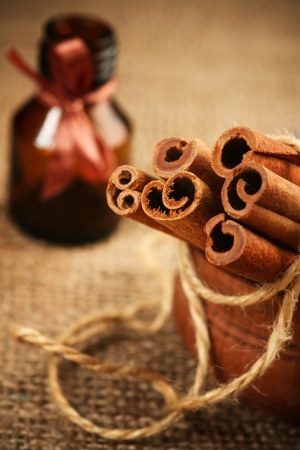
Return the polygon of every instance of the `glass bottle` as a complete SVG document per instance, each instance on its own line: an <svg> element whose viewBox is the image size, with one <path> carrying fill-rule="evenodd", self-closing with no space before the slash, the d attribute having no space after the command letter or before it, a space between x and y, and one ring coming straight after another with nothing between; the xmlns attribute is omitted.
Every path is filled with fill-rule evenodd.
<svg viewBox="0 0 300 450"><path fill-rule="evenodd" d="M30 99L15 115L12 122L11 167L9 190L9 211L14 220L25 230L39 237L60 242L73 243L80 243L92 241L107 235L115 228L118 218L107 206L105 190L106 191L107 180L95 183L88 182L76 174L71 185L55 196L45 201L41 199L41 190L46 167L51 151L51 145L61 112L58 106L48 107L41 103L37 96ZM108 25L90 17L68 15L55 18L46 23L43 40L40 45L39 70L42 76L51 80L51 74L47 59L47 53L50 47L60 42L76 37L81 38L90 50L94 68L94 80L91 87L91 91L101 86L113 76L117 49L114 33ZM115 154L117 165L127 164L130 150L131 132L130 123L116 102L112 101L85 108L85 112L102 138Z"/></svg>

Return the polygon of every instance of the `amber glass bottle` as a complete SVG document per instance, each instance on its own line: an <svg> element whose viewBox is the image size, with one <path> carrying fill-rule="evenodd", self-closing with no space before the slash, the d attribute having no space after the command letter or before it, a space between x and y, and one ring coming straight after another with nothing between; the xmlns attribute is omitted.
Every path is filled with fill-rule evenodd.
<svg viewBox="0 0 300 450"><path fill-rule="evenodd" d="M39 237L66 243L79 243L93 241L110 233L117 224L118 218L107 206L105 193L107 180L95 183L91 183L76 175L70 185L59 194L45 201L41 199L41 191L46 167L51 151L51 145L60 116L60 108L56 106L48 107L43 104L36 97L31 99L14 115L12 126L11 169L9 192L9 210L15 221L25 230ZM112 29L104 23L89 17L77 16L61 16L51 20L46 24L44 37L40 45L39 70L46 79L51 79L51 72L47 60L47 53L50 47L60 42L76 37L81 38L90 50L94 68L94 80L91 87L91 92L105 83L113 76L117 49L115 38ZM128 164L131 134L131 128L129 122L114 100L108 102L94 105L84 109L97 131L116 156L116 165Z"/></svg>

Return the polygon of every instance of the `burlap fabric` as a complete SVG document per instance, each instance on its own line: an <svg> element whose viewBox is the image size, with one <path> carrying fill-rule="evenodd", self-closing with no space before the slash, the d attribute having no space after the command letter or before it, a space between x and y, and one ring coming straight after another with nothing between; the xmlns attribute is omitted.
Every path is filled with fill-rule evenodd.
<svg viewBox="0 0 300 450"><path fill-rule="evenodd" d="M300 5L297 1L204 1L156 0L151 2L128 0L93 0L85 1L55 0L50 2L13 0L9 2L2 0L0 7L1 55L13 43L34 64L41 23L50 15L70 11L93 13L110 21L118 30L121 51L119 69L121 84L118 97L135 122L135 132L132 162L141 169L151 172L151 155L153 147L160 139L174 135L190 139L198 136L211 145L221 132L235 123L246 125L266 133L278 133L287 129L299 135L299 56L300 30L298 24ZM248 409L241 405L223 405L213 410L190 415L183 421L159 436L132 443L114 443L89 435L67 421L52 402L47 385L46 357L41 351L15 343L9 338L8 327L16 323L35 328L52 338L85 315L159 297L160 287L138 255L138 246L147 230L142 226L123 221L116 233L106 240L97 244L73 248L50 245L22 234L8 218L5 210L8 163L9 119L13 111L33 90L32 84L3 61L1 66L0 159L0 297L0 356L1 360L0 389L0 449L94 449L266 449L300 449L300 425L287 423ZM68 399L81 413L101 426L131 428L147 425L164 415L162 398L146 383L100 377L65 361L60 367L61 381ZM141 365L160 372L173 381L178 391L185 393L192 382L195 364L184 349L172 321L154 336L142 336L121 329L92 342L85 350L105 361ZM158 252L171 271L173 255L172 245L168 244Z"/></svg>

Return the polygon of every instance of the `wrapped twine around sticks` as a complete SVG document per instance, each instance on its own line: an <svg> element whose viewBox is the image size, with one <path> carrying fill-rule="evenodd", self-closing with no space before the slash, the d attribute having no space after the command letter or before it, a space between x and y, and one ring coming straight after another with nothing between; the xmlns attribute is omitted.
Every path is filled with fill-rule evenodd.
<svg viewBox="0 0 300 450"><path fill-rule="evenodd" d="M180 241L178 247L178 268L183 289L187 299L194 327L198 360L194 383L185 398L179 398L170 383L162 375L143 368L120 365L106 364L71 347L81 344L105 331L121 325L146 333L154 333L162 327L171 313L172 305L172 277L151 255L151 249L157 236L152 235L143 245L143 257L161 282L163 293L161 301L154 301L130 306L120 311L95 315L85 318L67 330L55 341L48 339L35 330L18 326L12 330L13 337L22 342L36 345L51 353L48 369L50 389L58 406L67 417L86 431L97 434L104 438L118 440L130 440L151 436L164 430L182 418L187 411L193 411L216 404L232 396L236 396L256 379L265 373L279 355L280 351L291 340L293 315L300 291L300 256L296 257L294 262L283 275L272 283L266 284L251 294L232 296L218 294L203 284L197 275L188 245ZM82 416L71 406L61 390L58 378L58 369L59 355L100 374L112 374L119 377L132 377L139 380L151 381L154 388L163 395L170 412L166 417L149 426L137 429L108 429L100 427ZM201 393L208 370L210 343L204 308L199 298L218 304L244 307L267 300L282 291L284 292L282 302L273 325L273 329L263 353L245 373L229 382L209 391ZM289 134L288 136L277 136L277 139L292 146L300 152L300 141ZM143 311L159 309L156 319L150 321L140 320L136 316Z"/></svg>

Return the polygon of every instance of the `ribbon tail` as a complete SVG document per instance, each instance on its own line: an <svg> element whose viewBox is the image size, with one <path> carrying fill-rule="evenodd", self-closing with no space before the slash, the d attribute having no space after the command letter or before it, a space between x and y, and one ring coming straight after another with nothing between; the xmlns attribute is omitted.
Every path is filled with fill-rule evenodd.
<svg viewBox="0 0 300 450"><path fill-rule="evenodd" d="M8 60L19 70L31 78L39 84L39 85L44 86L44 82L45 82L44 78L37 72L30 67L21 56L14 48L11 48L6 55Z"/></svg>
<svg viewBox="0 0 300 450"><path fill-rule="evenodd" d="M66 167L65 160L57 153L50 157L44 179L42 190L40 196L40 201L47 201L63 192L72 182L74 177L71 171Z"/></svg>
<svg viewBox="0 0 300 450"><path fill-rule="evenodd" d="M96 183L108 179L111 173L116 166L116 161L114 154L100 137L96 136L95 132L85 113L80 118L76 117L76 131L77 129L76 138L77 146L78 170L81 176L89 182Z"/></svg>
<svg viewBox="0 0 300 450"><path fill-rule="evenodd" d="M40 197L41 201L46 201L58 195L68 187L71 185L74 178L77 159L75 148L75 144L70 134L70 121L68 117L62 117L60 121L56 132L55 139L56 142L55 149L50 157L46 168L43 185Z"/></svg>
<svg viewBox="0 0 300 450"><path fill-rule="evenodd" d="M26 75L30 78L37 83L37 85L44 91L44 94L48 96L50 105L57 104L59 103L58 99L64 99L64 93L60 86L56 85L42 76L36 71L30 67L27 63L16 50L13 48L8 51L6 55L8 60L22 73Z"/></svg>

